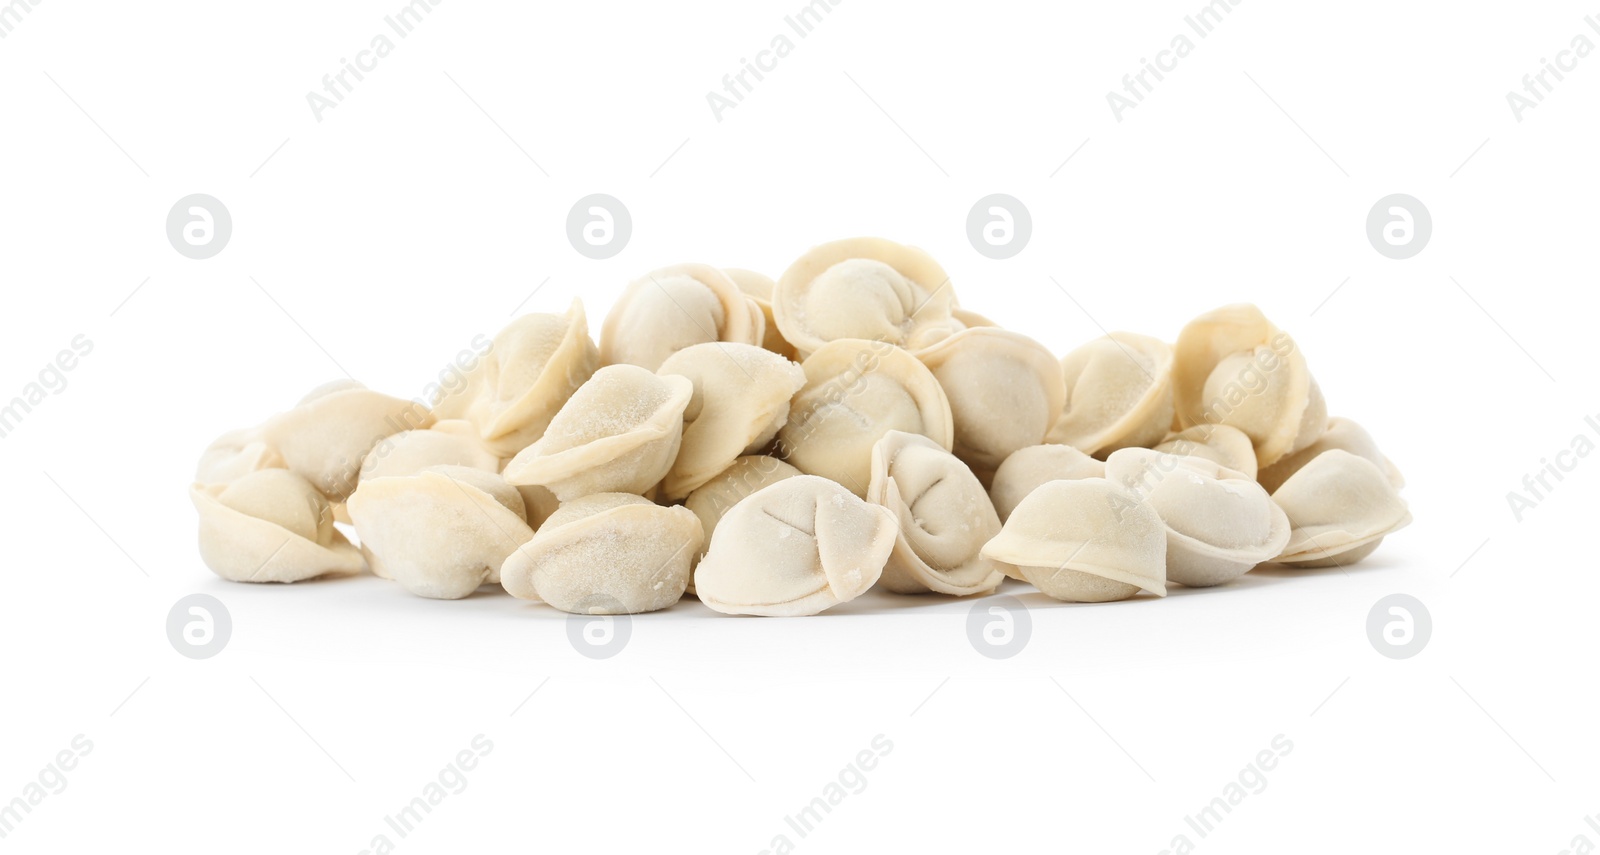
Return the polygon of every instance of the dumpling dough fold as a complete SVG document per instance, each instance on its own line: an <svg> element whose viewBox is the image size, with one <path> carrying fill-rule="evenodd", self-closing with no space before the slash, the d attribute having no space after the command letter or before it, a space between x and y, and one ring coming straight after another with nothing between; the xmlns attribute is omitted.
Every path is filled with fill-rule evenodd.
<svg viewBox="0 0 1600 855"><path fill-rule="evenodd" d="M922 435L890 431L875 445L872 454L872 475L866 499L895 513L900 523L896 540L879 583L895 593L937 593L959 596L987 593L999 585L1004 576L998 565L980 554L981 547L1001 530L1001 522L983 486L964 462Z"/></svg>
<svg viewBox="0 0 1600 855"><path fill-rule="evenodd" d="M336 530L329 501L305 479L289 470L269 468L247 473L227 484L193 484L189 493L199 516L199 552L205 565L222 578L239 582L293 582L328 574L358 573L366 566L361 553Z"/></svg>

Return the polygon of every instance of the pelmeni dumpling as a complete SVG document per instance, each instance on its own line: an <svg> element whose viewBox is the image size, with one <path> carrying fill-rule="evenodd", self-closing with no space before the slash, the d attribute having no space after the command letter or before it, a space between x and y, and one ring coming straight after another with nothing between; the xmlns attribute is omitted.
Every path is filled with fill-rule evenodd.
<svg viewBox="0 0 1600 855"><path fill-rule="evenodd" d="M792 399L788 423L778 432L778 455L804 472L837 481L859 496L864 496L870 476L872 446L890 429L925 435L947 450L953 447L954 432L949 400L932 372L908 352L887 343L842 338L824 345L802 363L807 383Z"/></svg>
<svg viewBox="0 0 1600 855"><path fill-rule="evenodd" d="M701 520L708 545L720 520L736 504L755 492L778 481L803 474L790 464L773 457L761 455L748 455L739 458L726 469L689 494L683 504Z"/></svg>
<svg viewBox="0 0 1600 855"><path fill-rule="evenodd" d="M694 576L697 596L713 610L729 614L780 616L812 615L861 595L879 579L896 540L897 520L888 509L863 501L838 484L822 477L800 475L779 481L748 496L725 514Z"/></svg>
<svg viewBox="0 0 1600 855"><path fill-rule="evenodd" d="M597 370L600 355L589 335L583 305L575 298L566 314L534 313L519 317L497 333L490 348L469 371L460 389L441 393L432 410L437 420L466 419L475 425L487 446L499 457L509 458L539 438L562 405Z"/></svg>
<svg viewBox="0 0 1600 855"><path fill-rule="evenodd" d="M682 376L693 382L693 393L683 413L683 440L676 458L662 483L662 497L667 500L679 500L728 467L739 456L765 447L788 418L791 398L806 382L806 374L798 364L755 345L716 342L690 346L667 357L657 374Z"/></svg>
<svg viewBox="0 0 1600 855"><path fill-rule="evenodd" d="M1060 360L1067 392L1065 407L1050 434L1050 442L1069 444L1099 458L1124 447L1146 447L1162 440L1173 423L1174 409L1172 377L1173 348L1159 339L1128 332L1114 332L1084 344Z"/></svg>
<svg viewBox="0 0 1600 855"><path fill-rule="evenodd" d="M1154 450L1170 454L1200 457L1216 462L1224 467L1241 473L1250 478L1255 478L1258 470L1254 447L1249 437L1236 428L1225 425L1202 424L1170 434L1159 444L1154 446Z"/></svg>
<svg viewBox="0 0 1600 855"><path fill-rule="evenodd" d="M1055 599L1073 602L1102 602L1126 599L1143 590L1161 597L1166 595L1166 528L1156 511L1107 479L1053 480L1035 489L1013 511L999 534L981 549L984 556L1001 563L1005 574L1027 581Z"/></svg>
<svg viewBox="0 0 1600 855"><path fill-rule="evenodd" d="M764 332L761 347L791 360L798 361L800 357L793 345L786 340L777 325L772 305L776 284L771 278L753 271L737 268L724 268L723 272L734 281L741 291L761 309L764 320Z"/></svg>
<svg viewBox="0 0 1600 855"><path fill-rule="evenodd" d="M364 479L348 503L348 512L375 575L394 580L411 593L435 599L458 599L473 593L480 585L499 582L498 572L507 555L533 536L520 494L496 474L464 466L435 466L414 474Z"/></svg>
<svg viewBox="0 0 1600 855"><path fill-rule="evenodd" d="M543 436L507 463L502 474L511 485L545 485L562 503L598 491L643 494L659 482L671 467L682 440L683 413L693 393L693 382L679 375L658 375L634 365L604 366L568 400L550 423Z"/></svg>
<svg viewBox="0 0 1600 855"><path fill-rule="evenodd" d="M361 553L334 528L332 510L326 498L306 479L286 469L268 468L242 474L228 483L194 483L189 493L199 515L199 545L201 558L208 568L226 580L242 582L292 582L328 574L359 573L365 565Z"/></svg>
<svg viewBox="0 0 1600 855"><path fill-rule="evenodd" d="M1175 349L1174 388L1178 427L1185 428L1203 424L1222 424L1236 427L1250 437L1261 469L1313 443L1325 429L1328 418L1324 399L1307 366L1306 358L1289 335L1278 329L1254 305L1238 304L1223 307L1194 319L1181 332Z"/></svg>
<svg viewBox="0 0 1600 855"><path fill-rule="evenodd" d="M1329 420L1327 429L1315 442L1260 471L1256 477L1262 486L1270 492L1276 491L1285 481L1317 456L1329 450L1341 449L1371 461L1383 471L1396 489L1404 487L1404 478L1391 461L1382 453L1369 433L1357 423L1346 418L1334 417Z"/></svg>
<svg viewBox="0 0 1600 855"><path fill-rule="evenodd" d="M1065 393L1060 366L1049 350L1025 335L993 327L982 327L960 331L915 354L932 371L949 400L954 424L954 454L978 471L990 473L1018 449L1042 443L1061 412Z"/></svg>
<svg viewBox="0 0 1600 855"><path fill-rule="evenodd" d="M829 342L842 339L867 339L915 349L926 347L963 327L951 314L957 300L944 270L924 251L880 238L863 237L835 241L816 246L795 261L779 278L772 302L775 319L786 340L794 345L803 359Z"/></svg>
<svg viewBox="0 0 1600 855"><path fill-rule="evenodd" d="M1292 526L1289 541L1276 561L1290 566L1311 568L1349 565L1373 553L1384 537L1408 525L1413 518L1388 474L1369 459L1336 447L1315 456L1272 493L1272 498L1284 510Z"/></svg>
<svg viewBox="0 0 1600 855"><path fill-rule="evenodd" d="M203 484L227 484L250 473L264 469L285 468L285 464L280 454L264 442L262 427L255 427L230 431L220 436L207 447L197 464L195 482Z"/></svg>
<svg viewBox="0 0 1600 855"><path fill-rule="evenodd" d="M354 381L333 381L308 393L294 408L271 418L263 427L263 441L281 456L287 468L307 479L331 501L341 502L355 489L361 465L374 446L383 439L401 431L424 428L433 424L433 416L420 404L373 391Z"/></svg>
<svg viewBox="0 0 1600 855"><path fill-rule="evenodd" d="M601 365L633 364L654 372L670 354L695 344L718 341L760 345L764 338L764 315L755 301L747 297L724 271L708 265L685 263L655 270L629 284L603 322L599 352Z"/></svg>
<svg viewBox="0 0 1600 855"><path fill-rule="evenodd" d="M997 564L979 554L982 546L999 533L1002 525L988 494L964 462L924 436L891 430L873 447L871 479L866 499L884 507L899 517L898 535L879 582L885 589L898 593L933 592L957 596L986 593L996 588L1004 577Z"/></svg>
<svg viewBox="0 0 1600 855"><path fill-rule="evenodd" d="M1207 587L1229 582L1279 554L1290 537L1290 523L1283 511L1259 485L1245 475L1204 458L1169 454L1133 447L1112 453L1106 461L1107 478L1130 492L1137 499L1148 503L1159 515L1167 530L1167 579L1191 587Z"/></svg>
<svg viewBox="0 0 1600 855"><path fill-rule="evenodd" d="M691 564L702 548L703 534L699 518L683 507L662 507L636 495L623 493L596 493L564 503L523 546L507 557L499 575L506 590L519 598L544 601L561 610L581 614L627 614L659 610L672 605L682 597L691 572Z"/></svg>
<svg viewBox="0 0 1600 855"><path fill-rule="evenodd" d="M437 422L428 429L405 431L383 439L369 453L363 462L359 476L361 481L390 476L411 475L433 466L446 465L464 466L498 474L501 459L487 447L474 424L465 420L452 419Z"/></svg>
<svg viewBox="0 0 1600 855"><path fill-rule="evenodd" d="M1000 519L1005 521L1020 502L1043 483L1055 480L1073 480L1105 477L1105 463L1069 445L1061 444L1041 444L1021 449L1009 455L995 472L990 489L990 495Z"/></svg>

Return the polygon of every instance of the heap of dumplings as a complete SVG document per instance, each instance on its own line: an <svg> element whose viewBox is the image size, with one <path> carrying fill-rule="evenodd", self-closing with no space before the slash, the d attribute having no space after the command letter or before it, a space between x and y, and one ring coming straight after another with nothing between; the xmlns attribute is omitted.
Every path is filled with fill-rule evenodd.
<svg viewBox="0 0 1600 855"><path fill-rule="evenodd" d="M488 585L571 613L636 613L669 608L688 593L715 611L738 615L810 616L879 587L894 593L973 597L993 593L1008 576L1063 602L1102 602L1224 584L1267 562L1294 568L1341 566L1363 559L1410 519L1399 473L1358 423L1332 416L1301 350L1253 305L1229 305L1191 320L1173 343L1136 333L1112 332L1059 357L1043 345L961 308L949 276L926 252L886 240L860 237L815 246L774 281L750 272L688 263L655 270L630 283L593 340L580 302L563 314L527 314L500 331L463 379L426 402L397 399L348 381L328 384L258 426L222 434L203 454L190 495L200 517L200 557L216 574L234 581L285 582L367 570L425 598L462 598Z"/></svg>

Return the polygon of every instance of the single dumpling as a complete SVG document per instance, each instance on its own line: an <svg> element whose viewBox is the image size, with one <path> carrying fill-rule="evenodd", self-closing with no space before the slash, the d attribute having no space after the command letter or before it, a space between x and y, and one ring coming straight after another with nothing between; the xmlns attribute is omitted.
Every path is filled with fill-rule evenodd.
<svg viewBox="0 0 1600 855"><path fill-rule="evenodd" d="M682 597L691 573L691 563L701 550L703 535L699 518L683 507L662 507L636 495L624 493L596 493L562 504L525 544L507 557L499 575L507 592L522 599L541 600L564 612L584 614L631 614L668 608Z"/></svg>
<svg viewBox="0 0 1600 855"><path fill-rule="evenodd" d="M1126 332L1114 332L1086 343L1063 357L1060 364L1066 386L1066 404L1050 434L1050 442L1069 444L1102 459L1110 453L1125 447L1147 447L1161 440L1174 422L1173 373L1173 348L1157 338Z"/></svg>
<svg viewBox="0 0 1600 855"><path fill-rule="evenodd" d="M1147 449L1129 448L1112 453L1106 461L1107 478L1154 508L1167 528L1167 579L1189 587L1207 587L1229 582L1280 553L1290 537L1290 520L1266 492L1248 476L1201 457L1173 455Z"/></svg>
<svg viewBox="0 0 1600 855"><path fill-rule="evenodd" d="M1202 424L1169 434L1161 443L1154 446L1154 450L1171 454L1200 457L1216 462L1224 467L1241 473L1250 478L1255 478L1258 470L1254 447L1249 437L1236 428L1225 425Z"/></svg>
<svg viewBox="0 0 1600 855"><path fill-rule="evenodd" d="M669 355L692 345L710 342L734 342L759 346L764 338L764 315L755 301L747 297L724 271L708 265L687 263L654 270L629 284L609 313L602 327L599 353L601 365L633 364L654 372Z"/></svg>
<svg viewBox="0 0 1600 855"><path fill-rule="evenodd" d="M395 581L411 593L435 599L459 599L472 593L481 585L499 582L498 571L508 555L533 536L520 494L496 474L462 466L435 466L412 475L387 476L363 481L348 502L348 512L375 575Z"/></svg>
<svg viewBox="0 0 1600 855"><path fill-rule="evenodd" d="M449 465L463 466L497 474L502 460L484 443L474 424L465 420L452 419L437 422L428 429L405 431L381 440L366 457L360 471L360 481L389 476L412 475L432 466Z"/></svg>
<svg viewBox="0 0 1600 855"><path fill-rule="evenodd" d="M765 447L788 418L791 398L806 382L806 374L798 364L755 345L716 342L690 346L666 358L657 374L682 376L693 382L693 393L683 413L683 438L677 457L662 483L662 498L670 501L682 498L727 468L738 457Z"/></svg>
<svg viewBox="0 0 1600 855"><path fill-rule="evenodd" d="M1044 483L1056 480L1073 480L1105 477L1105 463L1069 445L1049 443L1022 448L1008 456L996 471L990 489L990 495L1000 519L1004 522L1024 498Z"/></svg>
<svg viewBox="0 0 1600 855"><path fill-rule="evenodd" d="M195 482L203 484L226 484L261 469L285 468L285 463L279 453L264 441L264 432L261 426L230 431L220 436L205 449L196 467Z"/></svg>
<svg viewBox="0 0 1600 855"><path fill-rule="evenodd" d="M1289 540L1276 562L1302 568L1345 566L1365 558L1375 550L1384 537L1408 525L1412 519L1407 505L1387 473L1369 459L1336 447L1317 455L1282 483L1271 495L1293 525Z"/></svg>
<svg viewBox="0 0 1600 855"><path fill-rule="evenodd" d="M733 507L720 521L708 550L693 574L697 596L711 609L728 614L779 616L811 615L856 598L878 581L896 540L897 522L890 510L865 502L838 484L821 477L802 475L781 480L752 494Z"/></svg>
<svg viewBox="0 0 1600 855"><path fill-rule="evenodd" d="M678 452L682 440L683 414L693 392L693 382L679 375L658 375L634 365L613 365L602 368L566 402L551 422L544 435L506 464L502 474L511 485L545 485L562 502L599 492L646 493L666 475Z"/></svg>
<svg viewBox="0 0 1600 855"><path fill-rule="evenodd" d="M864 496L870 476L872 446L892 429L927 436L947 451L953 447L954 432L949 400L932 372L908 352L888 343L842 338L824 345L802 363L807 382L791 402L789 419L777 436L777 455L807 474L822 476L843 484L858 496Z"/></svg>
<svg viewBox="0 0 1600 855"><path fill-rule="evenodd" d="M1072 602L1103 602L1127 599L1142 590L1163 597L1166 593L1166 528L1155 510L1106 479L1052 480L1035 489L1014 510L999 533L981 551L984 556L1001 563L1007 575L1027 581L1052 598Z"/></svg>
<svg viewBox="0 0 1600 855"><path fill-rule="evenodd" d="M441 392L433 407L433 416L440 420L465 419L476 426L486 445L499 457L509 458L539 438L557 411L598 368L599 352L590 337L582 303L575 298L566 314L534 313L519 317L495 335L491 347L471 369L458 390Z"/></svg>
<svg viewBox="0 0 1600 855"><path fill-rule="evenodd" d="M1040 444L1059 418L1066 394L1060 365L1048 349L1025 335L993 327L979 327L958 332L915 354L932 371L949 400L954 426L954 453L978 472L990 473L1017 449Z"/></svg>
<svg viewBox="0 0 1600 855"><path fill-rule="evenodd" d="M333 502L343 502L357 486L360 468L367 455L382 440L398 432L429 427L435 419L421 404L373 391L354 381L333 381L308 393L294 408L270 418L263 428L263 442L280 455L286 467L310 481L315 487Z"/></svg>
<svg viewBox="0 0 1600 855"><path fill-rule="evenodd" d="M1260 471L1256 477L1263 487L1270 492L1276 491L1282 484L1317 456L1329 450L1341 449L1368 460L1378 466L1396 489L1404 488L1404 478L1395 466L1381 451L1369 433L1354 421L1339 416L1330 419L1326 430L1315 442Z"/></svg>
<svg viewBox="0 0 1600 855"><path fill-rule="evenodd" d="M1214 310L1191 321L1180 333L1175 350L1174 387L1178 428L1207 424L1235 426L1251 438L1260 469L1313 443L1323 433L1328 420L1326 404L1303 355L1290 335L1278 329L1252 304L1236 304Z"/></svg>
<svg viewBox="0 0 1600 855"><path fill-rule="evenodd" d="M734 281L741 291L761 309L764 321L764 335L760 344L763 348L791 360L798 361L799 355L793 345L786 340L777 325L772 305L776 284L771 278L757 272L738 268L724 268L723 272Z"/></svg>
<svg viewBox="0 0 1600 855"><path fill-rule="evenodd" d="M803 359L829 342L842 339L867 339L915 349L926 347L963 327L951 315L957 300L947 274L925 251L879 238L864 237L834 241L816 246L795 261L779 278L772 302L775 319L785 339L794 345Z"/></svg>
<svg viewBox="0 0 1600 855"><path fill-rule="evenodd" d="M203 563L220 577L237 582L293 582L328 574L358 573L366 566L361 553L336 530L330 503L308 480L286 469L268 468L245 473L227 483L194 483L189 493L199 516L199 550Z"/></svg>
<svg viewBox="0 0 1600 855"><path fill-rule="evenodd" d="M924 436L891 430L874 446L867 500L893 512L899 520L898 534L879 583L895 593L937 593L959 596L987 593L999 585L1004 576L997 564L979 554L982 546L999 533L1002 525L988 494L965 463Z"/></svg>

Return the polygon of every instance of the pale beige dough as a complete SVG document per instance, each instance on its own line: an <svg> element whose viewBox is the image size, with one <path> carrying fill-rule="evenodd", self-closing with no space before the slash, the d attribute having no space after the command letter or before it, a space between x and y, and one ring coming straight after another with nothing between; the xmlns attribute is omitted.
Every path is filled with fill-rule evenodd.
<svg viewBox="0 0 1600 855"><path fill-rule="evenodd" d="M1148 447L1163 439L1174 419L1172 376L1173 348L1157 338L1126 332L1114 332L1091 341L1063 357L1060 364L1066 387L1065 405L1049 436L1049 442L1068 444L1103 459L1109 453L1125 447Z"/></svg>
<svg viewBox="0 0 1600 855"><path fill-rule="evenodd" d="M994 475L990 489L990 494L1000 519L1004 521L1024 498L1043 483L1056 480L1073 480L1105 477L1105 463L1069 445L1049 443L1019 449L1006 458Z"/></svg>
<svg viewBox="0 0 1600 855"><path fill-rule="evenodd" d="M194 483L189 493L199 516L199 551L204 564L223 579L242 582L293 582L328 574L358 574L366 565L359 551L334 528L332 510L326 498L306 479L286 469L268 468L245 473L227 483Z"/></svg>
<svg viewBox="0 0 1600 855"><path fill-rule="evenodd" d="M1156 511L1107 479L1053 480L1036 488L1015 508L998 535L983 546L982 555L1000 563L1006 575L1025 580L1053 598L1073 602L1102 602L1126 599L1142 591L1166 596L1166 528Z"/></svg>
<svg viewBox="0 0 1600 855"><path fill-rule="evenodd" d="M778 481L803 474L793 466L774 457L759 455L748 455L739 458L725 470L691 493L683 504L701 520L708 545L720 520L737 503L755 492Z"/></svg>
<svg viewBox="0 0 1600 855"><path fill-rule="evenodd" d="M467 466L434 466L412 475L397 475L364 480L349 500L348 510L362 547L376 576L391 579L415 595L437 599L458 599L473 593L479 586L499 582L498 572L507 555L533 536L520 494L497 475Z"/></svg>
<svg viewBox="0 0 1600 855"><path fill-rule="evenodd" d="M1258 469L1254 448L1250 438L1241 431L1227 425L1202 424L1170 434L1153 450L1171 454L1200 457L1216 462L1226 468L1242 473L1249 478L1256 478Z"/></svg>
<svg viewBox="0 0 1600 855"><path fill-rule="evenodd" d="M841 339L867 339L915 349L923 348L964 327L952 314L957 301L947 273L925 251L880 238L862 237L829 242L812 248L793 263L779 278L772 302L775 319L786 340L794 345L802 359L830 342Z"/></svg>
<svg viewBox="0 0 1600 855"><path fill-rule="evenodd" d="M824 345L802 363L807 383L793 398L788 421L778 434L776 455L808 474L819 475L840 483L859 496L864 496L870 476L872 446L891 429L926 435L947 451L953 447L954 430L949 401L939 383L929 369L903 349L886 343L842 338Z"/></svg>
<svg viewBox="0 0 1600 855"><path fill-rule="evenodd" d="M499 575L505 589L518 598L543 601L570 614L631 614L668 608L682 597L691 573L691 563L701 550L703 534L699 518L683 507L662 507L636 495L623 493L596 493L562 504L528 542L507 557Z"/></svg>
<svg viewBox="0 0 1600 855"><path fill-rule="evenodd" d="M981 327L960 331L915 354L932 371L949 400L954 430L953 452L976 470L993 471L1015 450L1042 443L1060 416L1066 397L1062 368L1050 351L1027 336L993 327Z"/></svg>
<svg viewBox="0 0 1600 855"><path fill-rule="evenodd" d="M684 348L666 359L656 373L682 376L693 382L693 393L683 413L683 439L676 458L662 483L661 498L670 501L681 499L732 464L739 456L758 450L769 443L788 418L791 398L806 382L806 374L798 364L762 348L738 343L708 343Z"/></svg>
<svg viewBox="0 0 1600 855"><path fill-rule="evenodd" d="M285 462L277 451L265 443L261 426L230 431L220 436L210 444L202 454L196 468L195 481L202 484L226 484L253 472L264 469L285 468Z"/></svg>
<svg viewBox="0 0 1600 855"><path fill-rule="evenodd" d="M308 480L332 502L343 502L356 487L361 465L370 451L382 440L398 432L429 427L435 419L421 404L369 390L355 381L335 381L311 391L295 407L268 420L263 427L262 441L280 455L286 467Z"/></svg>
<svg viewBox="0 0 1600 855"><path fill-rule="evenodd" d="M734 281L741 291L761 309L764 321L764 333L761 344L763 348L794 361L799 361L800 357L794 346L785 339L776 322L772 304L776 283L769 277L757 272L738 268L724 268L723 272Z"/></svg>
<svg viewBox="0 0 1600 855"><path fill-rule="evenodd" d="M874 446L867 500L893 512L899 520L898 536L878 584L895 593L937 593L959 596L987 593L999 585L1004 576L997 564L979 554L982 547L1002 529L1000 520L985 489L964 462L924 436L891 430Z"/></svg>
<svg viewBox="0 0 1600 855"><path fill-rule="evenodd" d="M1257 478L1263 487L1270 492L1275 491L1290 477L1317 456L1328 450L1341 449L1369 460L1383 470L1391 484L1397 489L1404 487L1404 478L1392 462L1382 453L1369 433L1357 423L1346 418L1334 417L1329 420L1327 429L1315 442L1259 472Z"/></svg>
<svg viewBox="0 0 1600 855"><path fill-rule="evenodd" d="M693 573L697 595L711 609L728 614L779 616L813 615L863 594L877 581L894 546L897 532L896 518L889 510L863 501L835 482L816 476L800 475L778 481L744 498L721 518L706 555Z"/></svg>
<svg viewBox="0 0 1600 855"><path fill-rule="evenodd" d="M1292 527L1289 541L1276 562L1297 567L1346 566L1372 554L1384 537L1408 525L1412 519L1407 505L1387 473L1369 459L1335 447L1316 456L1283 482L1271 495L1287 515Z"/></svg>
<svg viewBox="0 0 1600 855"><path fill-rule="evenodd" d="M687 263L654 270L629 284L607 316L602 327L599 352L601 365L633 364L654 372L669 355L692 345L718 341L760 345L764 339L764 315L755 300L747 297L724 271L708 265Z"/></svg>
<svg viewBox="0 0 1600 855"><path fill-rule="evenodd" d="M411 475L433 466L460 465L492 473L499 473L501 459L487 447L474 424L465 420L445 420L436 422L428 429L405 431L383 439L369 453L363 462L359 477L361 481L388 476Z"/></svg>
<svg viewBox="0 0 1600 855"><path fill-rule="evenodd" d="M1178 428L1207 424L1225 424L1239 429L1251 438L1260 469L1313 443L1322 433L1328 421L1326 403L1307 366L1306 358L1290 336L1277 328L1252 304L1235 304L1214 310L1191 321L1180 333L1175 350L1174 387Z"/></svg>
<svg viewBox="0 0 1600 855"><path fill-rule="evenodd" d="M667 474L680 448L683 432L683 413L693 393L692 381L679 375L658 375L634 365L622 364L603 367L572 396L552 420L543 436L507 463L502 474L513 486L540 485L548 488L563 503L592 493L609 492L646 493Z"/></svg>
<svg viewBox="0 0 1600 855"><path fill-rule="evenodd" d="M1261 563L1276 558L1290 538L1289 519L1263 488L1248 476L1201 457L1173 455L1147 449L1129 448L1112 453L1106 460L1107 478L1156 510L1167 530L1166 568L1168 580L1190 587L1207 587L1229 582Z"/></svg>
<svg viewBox="0 0 1600 855"><path fill-rule="evenodd" d="M581 302L574 298L566 314L536 313L520 316L495 335L491 347L468 372L460 390L441 392L432 413L439 420L465 419L475 425L487 447L500 458L509 458L539 438L563 403L592 376L599 364L599 353L588 333L586 316Z"/></svg>

